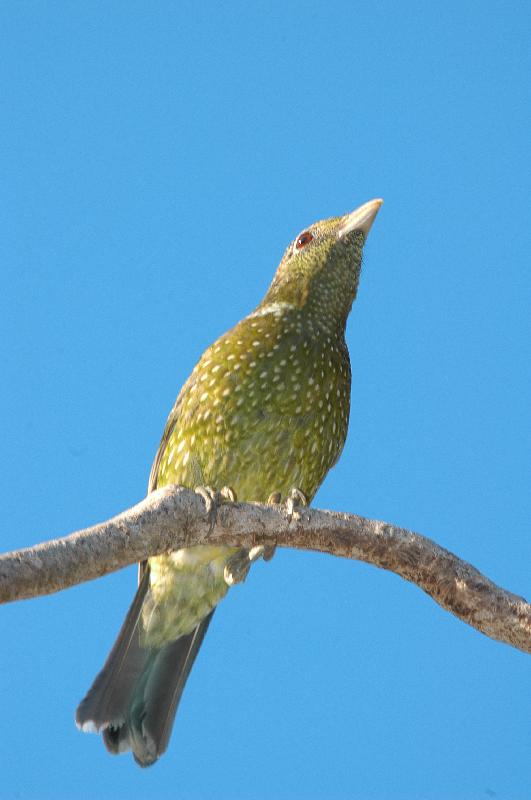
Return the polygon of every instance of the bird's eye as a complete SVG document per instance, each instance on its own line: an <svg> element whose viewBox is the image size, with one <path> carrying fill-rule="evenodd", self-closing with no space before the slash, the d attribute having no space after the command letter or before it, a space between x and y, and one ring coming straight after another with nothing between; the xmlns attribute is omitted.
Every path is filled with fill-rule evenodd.
<svg viewBox="0 0 531 800"><path fill-rule="evenodd" d="M297 239L295 245L296 249L301 249L313 240L313 234L309 231L304 231Z"/></svg>

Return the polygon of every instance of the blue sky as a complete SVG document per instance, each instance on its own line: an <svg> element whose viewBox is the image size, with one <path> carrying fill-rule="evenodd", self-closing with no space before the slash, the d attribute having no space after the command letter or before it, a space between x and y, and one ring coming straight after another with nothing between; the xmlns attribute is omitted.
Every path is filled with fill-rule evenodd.
<svg viewBox="0 0 531 800"><path fill-rule="evenodd" d="M286 244L307 224L351 209L377 195L386 199L367 244L360 290L347 330L354 375L349 443L314 504L395 522L433 537L515 593L530 596L529 420L530 292L530 4L523 2L369 3L29 3L1 4L2 291L0 299L3 549L11 549L70 532L110 516L141 499L167 413L202 349L260 301ZM73 712L114 640L135 588L135 568L47 598L5 606L2 615L0 754L4 798L342 798L430 800L529 797L531 791L529 657L471 630L401 579L370 566L285 550L231 592L218 611L182 700L169 752L154 768L141 772L128 757L110 758L96 736L81 735L73 725Z"/></svg>

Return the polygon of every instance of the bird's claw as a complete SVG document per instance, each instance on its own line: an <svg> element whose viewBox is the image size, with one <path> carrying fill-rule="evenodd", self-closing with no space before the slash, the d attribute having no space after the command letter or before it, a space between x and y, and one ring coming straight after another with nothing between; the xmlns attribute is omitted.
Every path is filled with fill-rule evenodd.
<svg viewBox="0 0 531 800"><path fill-rule="evenodd" d="M277 505L281 503L281 493L279 492L274 492L269 495L267 502L268 505Z"/></svg>
<svg viewBox="0 0 531 800"><path fill-rule="evenodd" d="M205 511L209 526L209 533L212 532L216 522L217 514L217 502L216 491L210 486L201 485L194 488L194 492L202 498L205 504Z"/></svg>
<svg viewBox="0 0 531 800"><path fill-rule="evenodd" d="M252 563L261 557L266 561L270 561L276 550L276 545L258 545L248 549L240 549L228 558L224 568L224 579L228 586L245 581ZM294 515L296 509L308 505L308 500L305 494L299 489L295 487L290 490L284 505L290 520ZM280 492L273 492L268 496L267 505L277 505L281 504L282 497ZM218 493L232 502L236 502L235 493L227 487Z"/></svg>
<svg viewBox="0 0 531 800"><path fill-rule="evenodd" d="M299 488L293 487L288 494L283 506L286 511L290 522L298 508L308 505L308 499L304 493ZM271 560L275 553L276 549L276 545L264 545L260 554L265 562ZM282 494L277 491L270 494L267 501L267 505L281 505L282 501Z"/></svg>
<svg viewBox="0 0 531 800"><path fill-rule="evenodd" d="M291 521L298 509L308 505L308 499L304 493L298 487L292 487L287 497L284 505L289 519Z"/></svg>
<svg viewBox="0 0 531 800"><path fill-rule="evenodd" d="M209 532L210 534L216 525L218 506L225 502L237 503L235 491L230 487L226 486L219 491L208 485L201 485L196 487L194 491L204 500L206 514L209 524Z"/></svg>
<svg viewBox="0 0 531 800"><path fill-rule="evenodd" d="M229 558L226 563L224 569L224 579L228 586L244 582L249 572L252 563L262 556L265 558L265 553L271 550L274 552L274 547L259 545L249 549L240 549ZM230 494L230 498L231 502L236 502L234 491L227 487ZM271 558L273 553L270 554L269 558Z"/></svg>
<svg viewBox="0 0 531 800"><path fill-rule="evenodd" d="M246 549L241 549L228 558L224 568L224 579L228 586L232 586L237 583L242 583L246 579L252 562L250 558L250 552Z"/></svg>
<svg viewBox="0 0 531 800"><path fill-rule="evenodd" d="M266 550L271 549L271 546L263 545L258 545L248 549L240 549L228 559L224 568L224 578L226 583L230 586L244 581L248 574L252 563L261 557L265 557Z"/></svg>
<svg viewBox="0 0 531 800"><path fill-rule="evenodd" d="M276 545L264 545L262 555L263 561L270 561L273 557L276 551Z"/></svg>
<svg viewBox="0 0 531 800"><path fill-rule="evenodd" d="M237 503L237 497L235 491L229 486L225 486L221 488L219 493L220 497L220 502L224 502Z"/></svg>
<svg viewBox="0 0 531 800"><path fill-rule="evenodd" d="M264 561L270 561L273 557L276 551L276 545L264 545L263 547L262 554L261 554ZM271 493L268 498L267 503L269 505L277 505L281 504L282 497L280 492L276 491Z"/></svg>

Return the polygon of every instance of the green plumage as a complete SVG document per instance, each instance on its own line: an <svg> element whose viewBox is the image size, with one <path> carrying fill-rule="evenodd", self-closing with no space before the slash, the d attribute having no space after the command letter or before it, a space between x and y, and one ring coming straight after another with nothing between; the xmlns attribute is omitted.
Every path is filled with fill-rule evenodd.
<svg viewBox="0 0 531 800"><path fill-rule="evenodd" d="M346 320L357 291L363 243L381 201L373 201L347 216L316 223L288 246L268 292L257 308L205 351L181 391L170 414L150 476L149 490L172 483L188 486L232 487L239 500L265 502L273 492L280 492L284 499L295 486L311 500L327 473L339 457L346 438L350 403L350 362L345 340ZM141 677L132 681L124 712L105 714L101 694L110 695L109 683L118 682L110 659L78 711L79 725L107 729L106 743L115 752L131 747L140 763L151 763L165 748L179 696L166 716L167 735L162 744L142 721L146 711L146 689L158 658L173 643L188 642L198 633L205 634L201 625L228 590L224 567L236 548L198 546L150 559L138 612L130 625L141 663ZM132 635L125 624L120 637Z"/></svg>

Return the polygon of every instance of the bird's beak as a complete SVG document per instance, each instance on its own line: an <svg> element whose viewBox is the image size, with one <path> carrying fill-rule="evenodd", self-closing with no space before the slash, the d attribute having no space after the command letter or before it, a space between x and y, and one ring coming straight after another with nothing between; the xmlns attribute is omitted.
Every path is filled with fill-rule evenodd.
<svg viewBox="0 0 531 800"><path fill-rule="evenodd" d="M338 239L353 231L358 230L362 232L366 238L377 214L380 208L383 203L383 199L373 199L343 217L337 232Z"/></svg>

